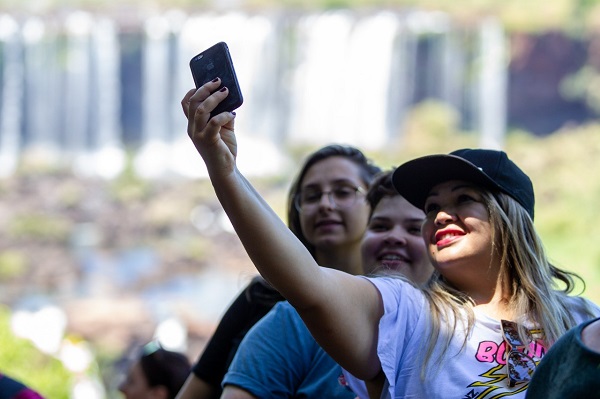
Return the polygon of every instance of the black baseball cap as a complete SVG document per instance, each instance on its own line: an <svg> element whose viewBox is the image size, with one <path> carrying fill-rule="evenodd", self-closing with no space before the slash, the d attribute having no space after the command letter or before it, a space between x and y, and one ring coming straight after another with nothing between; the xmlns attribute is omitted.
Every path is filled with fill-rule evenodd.
<svg viewBox="0 0 600 399"><path fill-rule="evenodd" d="M523 206L533 221L535 200L533 186L530 179L515 163L510 160L505 152L497 150L483 149L460 149L447 154L441 154L425 156L409 161L399 166L393 173L393 185L401 195L418 208L423 209L429 192L434 185L450 180L465 180L482 186L493 191L498 190L509 195Z"/></svg>

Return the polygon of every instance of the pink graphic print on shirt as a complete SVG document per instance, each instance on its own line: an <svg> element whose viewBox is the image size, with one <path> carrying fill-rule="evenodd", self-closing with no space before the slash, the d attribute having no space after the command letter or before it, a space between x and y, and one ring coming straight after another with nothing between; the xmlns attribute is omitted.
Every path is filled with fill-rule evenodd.
<svg viewBox="0 0 600 399"><path fill-rule="evenodd" d="M485 372L480 374L481 380L474 382L467 387L472 389L465 395L463 399L491 399L510 396L524 392L527 389L528 383L518 383L513 389L507 390L507 385L506 357L507 347L504 341L499 344L492 341L482 341L479 345L475 357L480 363L489 363L492 367ZM525 353L532 357L537 365L545 353L546 348L541 340L534 339L529 345Z"/></svg>

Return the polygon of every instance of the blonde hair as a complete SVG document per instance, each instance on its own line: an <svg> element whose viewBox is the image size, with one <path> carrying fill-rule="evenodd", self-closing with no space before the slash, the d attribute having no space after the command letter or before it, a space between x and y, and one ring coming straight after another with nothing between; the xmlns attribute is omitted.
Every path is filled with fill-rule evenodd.
<svg viewBox="0 0 600 399"><path fill-rule="evenodd" d="M543 340L550 346L569 329L575 326L576 322L566 300L575 287L575 280L584 281L577 274L557 268L549 262L540 238L535 230L532 219L524 208L511 197L503 193L494 193L484 190L480 190L489 214L489 220L493 229L492 237L493 243L492 248L493 256L499 257L501 266L499 278L503 286L509 287L508 306L520 321L528 321L543 330ZM444 343L441 358L446 354L446 349L460 322L465 331L463 349L466 344L467 338L474 325L475 317L473 309L474 301L464 293L451 286L438 271L435 271L423 291L430 305L432 323L422 373L423 378L426 364L430 361L438 339L442 337ZM582 299L583 309L593 318L593 312ZM442 323L446 323L446 333L442 336ZM558 286L561 281L564 287ZM519 331L523 336L525 331ZM466 314L466 325L464 320Z"/></svg>

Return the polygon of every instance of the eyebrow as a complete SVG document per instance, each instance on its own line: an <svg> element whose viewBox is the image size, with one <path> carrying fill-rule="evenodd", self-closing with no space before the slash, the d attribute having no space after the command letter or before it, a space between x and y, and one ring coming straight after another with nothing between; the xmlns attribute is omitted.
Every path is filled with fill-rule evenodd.
<svg viewBox="0 0 600 399"><path fill-rule="evenodd" d="M369 219L369 223L373 221L391 221L393 217L383 216L373 216ZM417 224L421 223L425 220L424 216L423 218L414 218L404 219L401 224L408 223L417 223Z"/></svg>
<svg viewBox="0 0 600 399"><path fill-rule="evenodd" d="M364 183L357 183L349 179L337 179L330 182L331 185L345 185L356 186L360 186ZM319 187L322 185L319 183L310 183L305 185L301 188L312 188Z"/></svg>
<svg viewBox="0 0 600 399"><path fill-rule="evenodd" d="M372 216L369 220L369 222L378 221L387 221L391 220L391 218L386 216Z"/></svg>

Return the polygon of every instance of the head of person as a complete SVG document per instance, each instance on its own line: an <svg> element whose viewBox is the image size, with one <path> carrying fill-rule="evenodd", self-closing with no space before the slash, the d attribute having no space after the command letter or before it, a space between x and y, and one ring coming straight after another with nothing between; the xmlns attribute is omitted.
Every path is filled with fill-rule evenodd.
<svg viewBox="0 0 600 399"><path fill-rule="evenodd" d="M435 270L425 292L431 305L432 337L441 331L439 325L448 308L457 320L466 308L468 317L468 330L474 325L474 313L471 306L477 302L470 294L461 289L470 280L471 288L481 286L491 274L485 274L494 269L495 282L500 283L507 306L515 319L524 317L542 328L546 342L553 342L575 323L572 312L565 297L575 289L575 280L583 281L577 274L557 268L548 261L540 238L533 225L535 197L531 179L502 151L483 149L460 149L447 154L425 156L407 162L396 169L393 175L394 186L408 201L426 213L422 234ZM433 354L435 340L431 340L427 348L426 360ZM555 279L563 283L565 288L559 289ZM473 275L485 278L473 279Z"/></svg>
<svg viewBox="0 0 600 399"><path fill-rule="evenodd" d="M422 284L426 282L434 271L427 255L427 249L421 235L421 229L425 216L424 212L410 203L396 191L392 183L392 170L380 173L371 184L366 196L371 208L368 225L362 239L361 248L362 261L365 272L375 274L391 272L397 272L417 284Z"/></svg>
<svg viewBox="0 0 600 399"><path fill-rule="evenodd" d="M489 267L497 264L500 276L509 281L521 280L526 275L535 279L544 279L542 263L547 263L540 241L533 227L535 197L531 179L502 151L483 149L461 149L450 153L426 156L409 161L397 168L393 176L394 186L407 200L425 212L426 216L422 232L429 254L436 269L450 281L465 281L469 268L463 263L455 275L449 266L457 259L465 259L471 268Z"/></svg>
<svg viewBox="0 0 600 399"><path fill-rule="evenodd" d="M307 157L291 186L288 196L288 225L291 230L314 256L320 250L348 245L359 245L368 220L369 206L365 199L366 191L374 176L382 170L369 160L360 150L351 146L333 144L321 148Z"/></svg>
<svg viewBox="0 0 600 399"><path fill-rule="evenodd" d="M186 380L191 370L191 365L187 357L181 353L163 349L157 342L151 342L144 347L141 354L130 368L124 381L120 384L119 389L123 394L126 399L174 399Z"/></svg>

